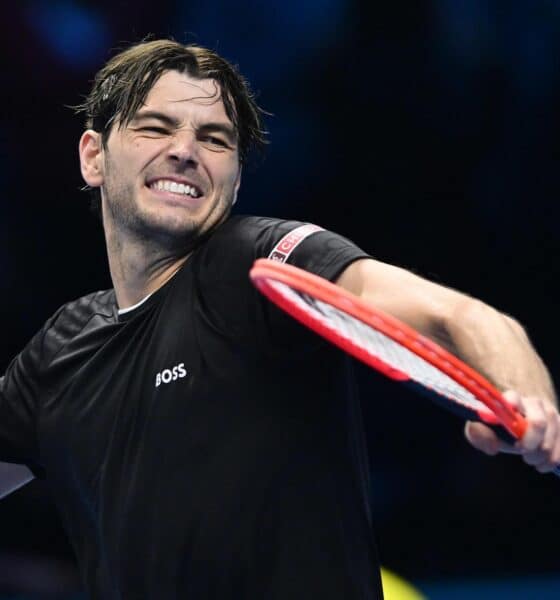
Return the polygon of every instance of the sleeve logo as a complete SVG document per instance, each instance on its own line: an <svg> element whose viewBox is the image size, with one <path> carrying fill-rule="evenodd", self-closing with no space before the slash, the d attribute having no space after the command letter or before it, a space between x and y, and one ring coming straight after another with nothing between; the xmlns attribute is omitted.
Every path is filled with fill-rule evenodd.
<svg viewBox="0 0 560 600"><path fill-rule="evenodd" d="M269 254L268 258L280 262L286 262L289 257L296 247L306 238L310 235L319 231L323 231L323 228L313 224L306 224L298 227L281 238L277 243Z"/></svg>

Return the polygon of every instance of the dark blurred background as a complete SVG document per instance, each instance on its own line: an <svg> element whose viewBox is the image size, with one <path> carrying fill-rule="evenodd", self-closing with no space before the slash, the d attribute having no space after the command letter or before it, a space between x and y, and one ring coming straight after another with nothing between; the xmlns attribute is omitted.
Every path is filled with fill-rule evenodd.
<svg viewBox="0 0 560 600"><path fill-rule="evenodd" d="M558 330L558 259L560 255L559 161L560 101L560 0L374 2L355 0L289 0L265 2L210 0L109 1L23 0L4 9L1 23L0 172L3 189L0 217L0 304L4 330L0 352L0 372L58 305L93 290L110 287L101 228L89 210L78 169L77 143L83 125L67 106L81 102L95 73L115 49L151 34L209 46L237 64L252 83L262 106L273 114L267 121L271 142L265 158L246 168L237 212L308 220L348 236L378 259L401 265L436 281L464 290L519 318L559 383L560 359L553 346ZM363 368L358 368L368 421L377 537L383 564L416 584L431 598L560 598L560 480L539 475L511 456L487 458L463 442L461 422ZM0 502L0 598L81 598L73 557L44 483L34 482Z"/></svg>

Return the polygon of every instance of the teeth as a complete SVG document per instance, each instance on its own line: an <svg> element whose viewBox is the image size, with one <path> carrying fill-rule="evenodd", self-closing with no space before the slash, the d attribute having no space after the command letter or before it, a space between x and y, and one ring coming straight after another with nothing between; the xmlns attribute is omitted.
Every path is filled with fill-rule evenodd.
<svg viewBox="0 0 560 600"><path fill-rule="evenodd" d="M168 191L173 193L190 195L191 197L196 198L200 195L199 194L194 186L187 185L164 179L160 179L152 183L150 187L162 191Z"/></svg>

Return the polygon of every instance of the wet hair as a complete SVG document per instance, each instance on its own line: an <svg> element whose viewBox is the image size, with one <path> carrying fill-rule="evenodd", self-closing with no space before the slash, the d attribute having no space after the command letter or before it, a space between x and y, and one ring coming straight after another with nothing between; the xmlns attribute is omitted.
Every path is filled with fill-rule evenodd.
<svg viewBox="0 0 560 600"><path fill-rule="evenodd" d="M194 44L185 45L169 39L158 39L135 44L113 56L96 75L90 92L83 103L74 107L76 113L85 115L85 127L100 132L103 145L105 145L113 127L124 128L133 118L145 101L154 84L165 72L174 70L198 79L212 79L217 82L226 113L233 125L238 139L240 161L245 162L251 150L262 150L267 142L261 116L266 113L258 105L248 83L235 66L211 50ZM95 212L100 212L100 192L95 188L92 198L92 207Z"/></svg>

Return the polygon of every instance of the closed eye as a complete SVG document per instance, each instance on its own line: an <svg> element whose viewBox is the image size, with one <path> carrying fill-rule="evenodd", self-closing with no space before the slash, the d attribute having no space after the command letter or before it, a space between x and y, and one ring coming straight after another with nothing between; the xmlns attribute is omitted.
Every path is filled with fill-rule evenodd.
<svg viewBox="0 0 560 600"><path fill-rule="evenodd" d="M226 141L218 137L210 135L206 135L201 137L201 141L210 143L210 144L219 146L224 147L229 147Z"/></svg>
<svg viewBox="0 0 560 600"><path fill-rule="evenodd" d="M162 127L152 126L146 126L138 129L139 131L150 132L164 135L168 134L168 130Z"/></svg>

